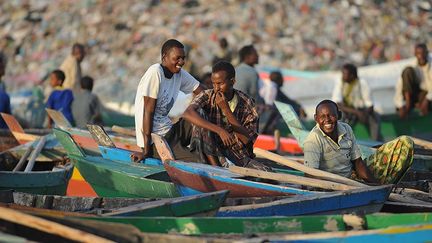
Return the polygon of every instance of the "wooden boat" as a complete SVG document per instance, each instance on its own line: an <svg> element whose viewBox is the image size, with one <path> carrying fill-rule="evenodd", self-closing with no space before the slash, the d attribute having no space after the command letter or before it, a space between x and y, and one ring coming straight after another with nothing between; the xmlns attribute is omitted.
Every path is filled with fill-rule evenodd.
<svg viewBox="0 0 432 243"><path fill-rule="evenodd" d="M6 122L11 132L15 138L22 146L18 147L19 148L12 150L20 156L22 156L30 145L26 143L28 143L36 140L40 138L40 136L26 133L17 120L11 115L2 113L1 115ZM58 160L62 160L66 155L65 151L63 147L58 141L52 133L51 135L51 129L49 129L50 134L47 134L47 142L43 149L38 157L38 161L49 161L54 159ZM67 188L67 195L74 196L96 196L96 194L89 184L83 179L78 170L74 168L72 175ZM70 125L66 118L63 122L65 125L69 124ZM63 116L60 112L59 114ZM49 131L44 131L47 133Z"/></svg>
<svg viewBox="0 0 432 243"><path fill-rule="evenodd" d="M103 213L102 216L153 216L169 216L180 217L193 215L208 216L213 216L225 200L226 197L229 192L226 190L221 191L196 195L174 198L164 199L132 205L131 206L115 209L110 212Z"/></svg>
<svg viewBox="0 0 432 243"><path fill-rule="evenodd" d="M115 242L185 242L200 243L209 241L205 238L200 238L177 235L173 235L149 233L142 233L135 227L131 225L90 220L83 220L78 218L80 214L74 213L68 213L69 216L65 215L46 212L29 212L34 215L20 212L16 210L0 207L0 226L4 232L22 237L28 240L24 242L32 241L41 242L75 242L75 241L100 243ZM228 240L217 239L217 242L231 242ZM73 214L74 218L70 217Z"/></svg>
<svg viewBox="0 0 432 243"><path fill-rule="evenodd" d="M19 191L44 194L52 194L65 195L67 186L72 174L73 166L71 163L66 163L58 150L49 148L50 137L47 142L45 137L38 142L37 146L32 143L28 143L11 149L7 151L0 153L0 190L11 189Z"/></svg>
<svg viewBox="0 0 432 243"><path fill-rule="evenodd" d="M210 217L100 217L86 218L84 219L133 225L143 232L158 233L164 233L190 235L216 235L214 236L231 235L268 234L305 234L323 232L328 232L347 231L351 229L362 230L370 230L381 229L394 226L399 226L425 224L432 224L432 215L429 213L418 213L416 214L370 214L362 216L350 215L300 216L278 217L232 217L228 218Z"/></svg>
<svg viewBox="0 0 432 243"><path fill-rule="evenodd" d="M224 207L219 210L217 216L224 217L247 217L270 216L289 216L298 215L321 214L348 213L374 213L379 211L384 203L388 198L392 187L390 184L385 186L381 186L356 189L338 192L329 192L312 195L300 195L267 203L247 205Z"/></svg>
<svg viewBox="0 0 432 243"><path fill-rule="evenodd" d="M8 130L4 129L0 129L0 152L2 152L19 145L15 138L13 137L12 133Z"/></svg>
<svg viewBox="0 0 432 243"><path fill-rule="evenodd" d="M178 197L179 193L176 187L171 181L164 169L161 167L155 167L134 163L122 163L98 157L85 154L74 142L68 133L59 129L54 129L54 133L67 152L69 157L80 171L87 182L91 184L92 188L96 191L97 195L107 197L151 197L155 198Z"/></svg>
<svg viewBox="0 0 432 243"><path fill-rule="evenodd" d="M171 216L175 217L192 216L213 216L219 208L224 202L228 191L221 191L210 193L204 193L197 195L173 198L163 199L133 198L75 197L52 195L42 195L25 193L8 191L0 191L0 206L4 206L30 212L45 212L40 210L34 210L31 208L46 209L50 209L68 212L79 212L93 214L97 214L103 216ZM49 214L54 216L56 214Z"/></svg>
<svg viewBox="0 0 432 243"><path fill-rule="evenodd" d="M277 196L301 194L305 195L315 193L310 191L300 189L257 182L243 179L244 176L230 172L226 169L220 167L216 167L204 164L189 163L178 161L164 161L164 167L174 183L184 186L189 187L201 192L209 192L221 190L230 190L229 197L249 197L272 196Z"/></svg>

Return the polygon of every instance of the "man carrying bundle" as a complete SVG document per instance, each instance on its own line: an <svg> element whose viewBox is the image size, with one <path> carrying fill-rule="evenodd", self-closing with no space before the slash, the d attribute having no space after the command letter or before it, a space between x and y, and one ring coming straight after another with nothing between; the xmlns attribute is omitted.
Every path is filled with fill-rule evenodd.
<svg viewBox="0 0 432 243"><path fill-rule="evenodd" d="M402 136L384 144L372 155L367 159L368 165L362 160L360 150L358 146L353 132L351 128L348 124L338 121L340 117L340 112L336 103L330 100L323 100L317 105L314 117L316 124L306 139L304 146L305 165L326 171L346 177L352 177L362 179L367 182L385 184L390 184L398 182L412 163L413 155L413 142L408 136Z"/></svg>

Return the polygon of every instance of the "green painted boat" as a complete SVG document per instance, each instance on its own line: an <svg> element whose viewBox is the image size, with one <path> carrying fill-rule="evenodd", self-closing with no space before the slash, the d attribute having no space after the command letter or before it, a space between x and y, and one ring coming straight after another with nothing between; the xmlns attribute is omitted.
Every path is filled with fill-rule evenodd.
<svg viewBox="0 0 432 243"><path fill-rule="evenodd" d="M224 202L229 192L228 190L221 191L181 197L164 199L132 205L130 206L111 210L111 212L103 213L102 216L144 216L148 217L155 216L171 216L175 217L194 216L214 216L217 211Z"/></svg>
<svg viewBox="0 0 432 243"><path fill-rule="evenodd" d="M88 217L84 219L127 224L135 226L143 232L156 233L172 233L188 235L192 235L235 234L239 235L252 234L287 234L310 233L327 232L346 231L351 229L362 230L368 230L381 229L394 226L400 226L432 223L432 213L414 213L412 214L372 214L363 216L347 215L307 216L277 217L228 218L208 217L102 217Z"/></svg>
<svg viewBox="0 0 432 243"><path fill-rule="evenodd" d="M59 129L54 129L54 133L58 140L63 145L71 160L79 170L86 181L89 183L99 196L106 197L137 197L160 198L168 198L180 196L175 184L171 182L169 177L163 167L146 166L141 164L135 163L126 164L104 159L101 157L86 155L74 142L68 133Z"/></svg>

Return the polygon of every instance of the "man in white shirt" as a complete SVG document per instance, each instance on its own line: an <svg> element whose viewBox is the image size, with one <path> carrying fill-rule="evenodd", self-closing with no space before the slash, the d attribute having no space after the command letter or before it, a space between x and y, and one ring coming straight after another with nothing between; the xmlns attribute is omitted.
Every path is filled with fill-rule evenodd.
<svg viewBox="0 0 432 243"><path fill-rule="evenodd" d="M75 43L72 48L71 56L70 54L61 65L60 68L65 74L65 80L62 86L67 89L71 89L74 91L80 90L80 81L82 77L81 64L85 56L85 49L83 45L78 43Z"/></svg>
<svg viewBox="0 0 432 243"><path fill-rule="evenodd" d="M359 78L357 72L357 66L348 63L343 66L342 71L342 78L337 80L334 87L332 98L333 101L337 103L341 111L344 112L343 120L353 126L358 121L366 125L369 129L370 137L374 140L382 140L382 136L380 130L380 118L378 114L374 112L372 100L368 83L364 80Z"/></svg>
<svg viewBox="0 0 432 243"><path fill-rule="evenodd" d="M190 142L191 130L191 125L182 119L174 125L168 115L176 99L179 92L199 94L203 89L198 81L181 67L185 64L185 56L184 45L175 39L170 39L165 42L162 47L161 52L162 63L155 64L151 65L141 79L137 91L135 101L135 121L137 145L142 148L142 153L134 153L131 158L135 161L139 161L148 157L154 157L158 158L158 154L153 147L151 141L151 133L155 133L165 138L173 151L175 158L181 160L197 162L196 158L187 148Z"/></svg>
<svg viewBox="0 0 432 243"><path fill-rule="evenodd" d="M408 67L404 69L401 76L396 84L394 102L400 117L404 119L413 108L418 108L421 115L427 115L431 108L432 94L432 70L431 66L432 58L429 54L426 44L422 43L415 46L415 56L417 61L417 65L412 67Z"/></svg>

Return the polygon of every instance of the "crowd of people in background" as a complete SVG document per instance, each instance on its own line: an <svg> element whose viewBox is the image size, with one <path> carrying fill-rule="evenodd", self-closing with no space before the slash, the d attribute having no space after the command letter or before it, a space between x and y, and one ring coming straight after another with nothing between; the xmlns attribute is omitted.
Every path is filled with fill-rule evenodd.
<svg viewBox="0 0 432 243"><path fill-rule="evenodd" d="M384 62L410 57L412 52L412 43L427 39L430 32L430 1L347 1L285 1L269 0L247 1L222 1L196 0L174 1L93 1L89 0L71 1L42 1L7 1L1 4L0 27L0 49L6 53L9 62L5 78L9 90L36 83L59 66L68 54L73 43L80 42L85 45L89 54L82 66L83 73L90 73L95 80L104 80L95 84L95 90L101 98L134 103L129 94L135 92L137 81L145 68L156 62L160 44L165 40L174 36L185 44L189 62L185 66L196 78L209 71L215 57L230 57L234 65L238 64L237 52L242 46L253 43L260 55L260 63L267 65L302 70L315 70L338 69L347 61L359 66Z"/></svg>

